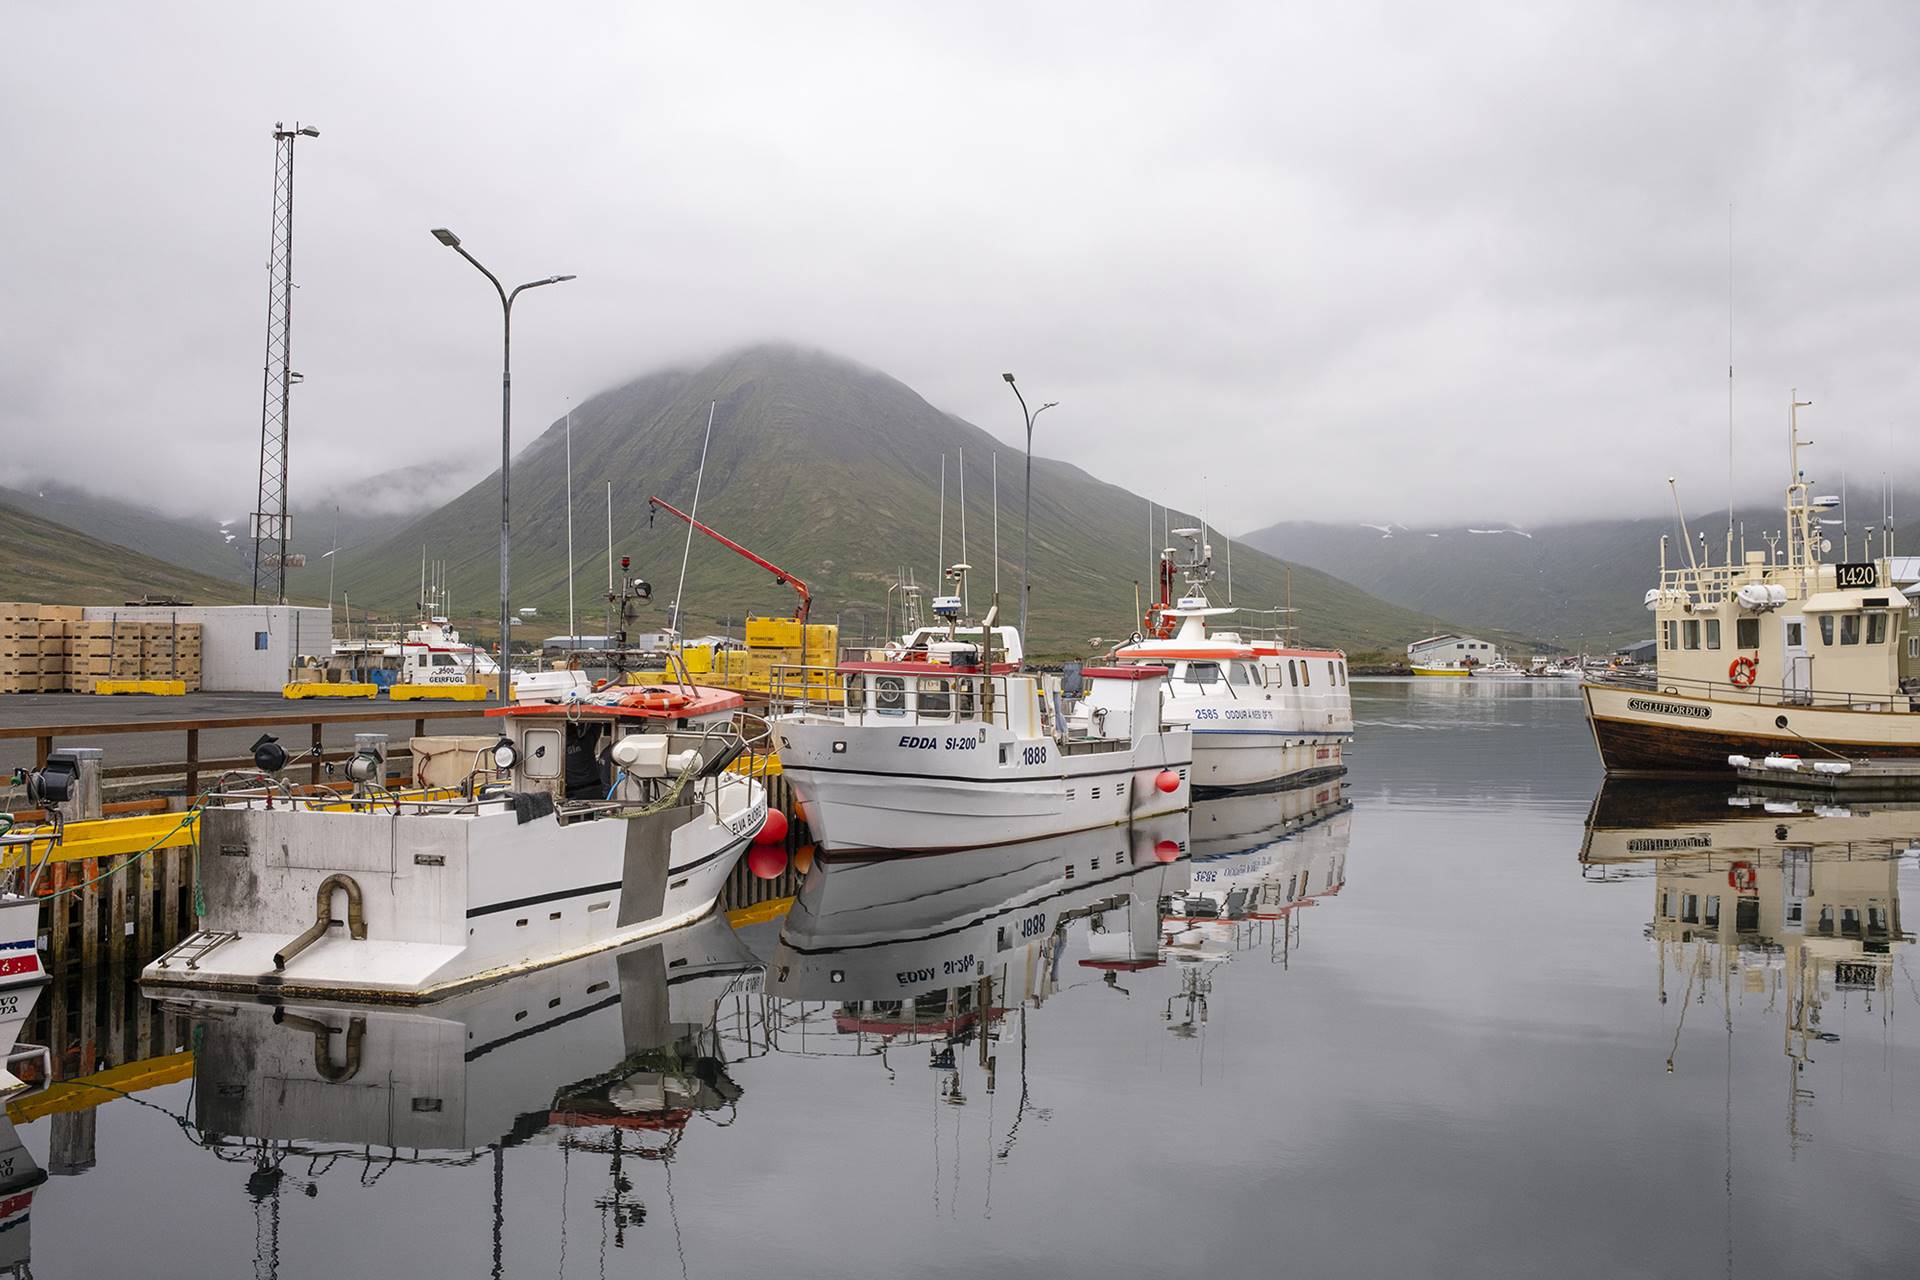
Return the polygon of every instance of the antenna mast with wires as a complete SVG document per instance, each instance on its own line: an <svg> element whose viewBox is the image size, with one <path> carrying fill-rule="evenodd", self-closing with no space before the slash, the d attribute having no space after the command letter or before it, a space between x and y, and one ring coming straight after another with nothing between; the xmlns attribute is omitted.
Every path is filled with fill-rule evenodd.
<svg viewBox="0 0 1920 1280"><path fill-rule="evenodd" d="M290 365L293 238L293 144L298 137L319 137L317 128L298 124L289 130L277 121L273 133L276 149L272 236L270 248L266 358L263 373L263 402L257 499L250 523L254 544L252 602L286 602L286 565L290 529L287 509L290 387L300 378Z"/></svg>

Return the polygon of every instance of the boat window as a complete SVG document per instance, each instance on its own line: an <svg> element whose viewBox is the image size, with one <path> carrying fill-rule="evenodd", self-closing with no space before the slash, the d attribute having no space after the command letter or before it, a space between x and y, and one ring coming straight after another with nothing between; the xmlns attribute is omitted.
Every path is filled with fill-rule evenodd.
<svg viewBox="0 0 1920 1280"><path fill-rule="evenodd" d="M436 653L432 657L432 665L436 667L452 667L458 665L453 655Z"/></svg>
<svg viewBox="0 0 1920 1280"><path fill-rule="evenodd" d="M1759 618L1742 618L1736 620L1736 648L1759 648Z"/></svg>
<svg viewBox="0 0 1920 1280"><path fill-rule="evenodd" d="M429 665L429 655L423 653L417 656L417 667L425 667Z"/></svg>
<svg viewBox="0 0 1920 1280"><path fill-rule="evenodd" d="M1683 622L1683 647L1688 650L1698 650L1701 646L1701 638L1700 621L1696 619L1688 619Z"/></svg>
<svg viewBox="0 0 1920 1280"><path fill-rule="evenodd" d="M1248 678L1245 664L1238 662L1231 662L1225 665L1229 684L1236 685L1243 685L1247 683Z"/></svg>
<svg viewBox="0 0 1920 1280"><path fill-rule="evenodd" d="M1301 660L1300 665L1302 684L1307 687L1311 687L1311 682L1310 663L1306 660Z"/></svg>
<svg viewBox="0 0 1920 1280"><path fill-rule="evenodd" d="M1710 618L1705 621L1706 648L1710 650L1716 650L1720 648L1721 632L1721 621L1716 618Z"/></svg>
<svg viewBox="0 0 1920 1280"><path fill-rule="evenodd" d="M1220 679L1219 663L1211 662L1189 662L1186 667L1184 678L1186 683L1200 685L1217 683Z"/></svg>
<svg viewBox="0 0 1920 1280"><path fill-rule="evenodd" d="M1848 613L1841 616L1840 633L1840 644L1845 645L1859 645L1861 638L1861 615L1857 613Z"/></svg>
<svg viewBox="0 0 1920 1280"><path fill-rule="evenodd" d="M1670 650L1677 648L1674 625L1671 620L1661 620L1661 635L1663 648Z"/></svg>
<svg viewBox="0 0 1920 1280"><path fill-rule="evenodd" d="M1831 646L1834 642L1834 616L1830 614L1821 614L1818 619L1822 644Z"/></svg>
<svg viewBox="0 0 1920 1280"><path fill-rule="evenodd" d="M865 691L865 676L860 673L847 676L845 683L845 703L848 709L859 711L865 709L866 696Z"/></svg>
<svg viewBox="0 0 1920 1280"><path fill-rule="evenodd" d="M1786 643L1789 647L1798 648L1803 646L1803 625L1798 619L1785 623Z"/></svg>
<svg viewBox="0 0 1920 1280"><path fill-rule="evenodd" d="M1909 637L1908 650L1907 656L1910 658L1920 658L1920 636Z"/></svg>
<svg viewBox="0 0 1920 1280"><path fill-rule="evenodd" d="M1289 659L1287 665L1289 684L1294 687L1298 687L1298 675L1295 660Z"/></svg>
<svg viewBox="0 0 1920 1280"><path fill-rule="evenodd" d="M888 715L903 715L905 710L905 681L902 676L882 675L874 679L874 708L878 713Z"/></svg>
<svg viewBox="0 0 1920 1280"><path fill-rule="evenodd" d="M946 718L951 715L952 700L949 681L944 679L922 678L918 681L918 713L923 718Z"/></svg>
<svg viewBox="0 0 1920 1280"><path fill-rule="evenodd" d="M1258 686L1265 686L1263 669L1259 664L1255 663L1248 666L1248 673L1253 683Z"/></svg>
<svg viewBox="0 0 1920 1280"><path fill-rule="evenodd" d="M955 694L955 707L957 715L964 719L972 719L975 715L975 681L971 679L958 679L953 682Z"/></svg>
<svg viewBox="0 0 1920 1280"><path fill-rule="evenodd" d="M1337 676L1334 662L1330 660L1327 662L1329 683L1337 683Z"/></svg>
<svg viewBox="0 0 1920 1280"><path fill-rule="evenodd" d="M1887 631L1887 617L1885 613L1875 612L1867 615L1867 627L1866 644L1877 645L1885 642Z"/></svg>
<svg viewBox="0 0 1920 1280"><path fill-rule="evenodd" d="M1706 905L1703 923L1710 927L1718 927L1720 920L1720 908L1721 900L1720 895L1715 894L1706 896Z"/></svg>
<svg viewBox="0 0 1920 1280"><path fill-rule="evenodd" d="M1348 673L1343 660L1339 664L1339 669L1340 683L1343 688L1348 684Z"/></svg>

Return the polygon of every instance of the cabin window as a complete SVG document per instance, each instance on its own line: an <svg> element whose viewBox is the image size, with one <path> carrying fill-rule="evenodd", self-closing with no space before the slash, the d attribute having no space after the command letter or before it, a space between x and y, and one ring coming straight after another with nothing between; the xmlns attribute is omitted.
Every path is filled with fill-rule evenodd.
<svg viewBox="0 0 1920 1280"><path fill-rule="evenodd" d="M1822 644L1828 646L1834 644L1834 617L1830 614L1821 614L1818 619Z"/></svg>
<svg viewBox="0 0 1920 1280"><path fill-rule="evenodd" d="M1710 618L1705 621L1706 648L1710 650L1716 650L1720 648L1721 634L1721 621L1716 618Z"/></svg>
<svg viewBox="0 0 1920 1280"><path fill-rule="evenodd" d="M905 711L905 680L902 676L881 675L874 679L874 708L878 713L888 715L903 715Z"/></svg>
<svg viewBox="0 0 1920 1280"><path fill-rule="evenodd" d="M1793 648L1799 648L1804 645L1803 632L1803 625L1798 619L1785 624L1786 645Z"/></svg>
<svg viewBox="0 0 1920 1280"><path fill-rule="evenodd" d="M1262 667L1257 663L1248 665L1248 674L1253 684L1257 686L1264 686L1264 677Z"/></svg>
<svg viewBox="0 0 1920 1280"><path fill-rule="evenodd" d="M1330 660L1327 662L1329 683L1337 683L1337 677L1334 663Z"/></svg>
<svg viewBox="0 0 1920 1280"><path fill-rule="evenodd" d="M423 668L429 665L429 656L423 653L417 656L417 666Z"/></svg>
<svg viewBox="0 0 1920 1280"><path fill-rule="evenodd" d="M975 682L970 679L958 679L953 682L955 694L955 705L958 716L963 719L972 719L975 714Z"/></svg>
<svg viewBox="0 0 1920 1280"><path fill-rule="evenodd" d="M432 666L437 667L453 667L458 665L454 657L450 654L437 653L432 655Z"/></svg>
<svg viewBox="0 0 1920 1280"><path fill-rule="evenodd" d="M1343 661L1338 664L1339 672L1339 682L1342 687L1347 686L1347 671Z"/></svg>
<svg viewBox="0 0 1920 1280"><path fill-rule="evenodd" d="M1701 636L1700 619L1688 619L1683 622L1683 647L1688 650L1698 650L1701 646Z"/></svg>
<svg viewBox="0 0 1920 1280"><path fill-rule="evenodd" d="M1885 642L1887 633L1887 617L1884 613L1874 612L1867 615L1866 622L1867 626L1866 643L1870 645L1877 645Z"/></svg>
<svg viewBox="0 0 1920 1280"><path fill-rule="evenodd" d="M1303 659L1300 663L1301 676L1303 686L1310 687L1311 683L1310 663Z"/></svg>
<svg viewBox="0 0 1920 1280"><path fill-rule="evenodd" d="M1211 662L1193 662L1187 664L1184 677L1186 683L1200 685L1216 684L1220 678L1219 664Z"/></svg>
<svg viewBox="0 0 1920 1280"><path fill-rule="evenodd" d="M1759 633L1760 627L1759 618L1742 618L1736 620L1736 647L1747 649L1758 649L1760 642Z"/></svg>
<svg viewBox="0 0 1920 1280"><path fill-rule="evenodd" d="M865 677L861 674L854 674L847 677L845 684L845 703L848 710L861 711L865 710Z"/></svg>
<svg viewBox="0 0 1920 1280"><path fill-rule="evenodd" d="M1245 664L1238 662L1229 662L1226 667L1229 685L1243 685L1248 682L1248 678Z"/></svg>
<svg viewBox="0 0 1920 1280"><path fill-rule="evenodd" d="M1909 637L1907 657L1920 659L1920 636Z"/></svg>
<svg viewBox="0 0 1920 1280"><path fill-rule="evenodd" d="M1861 615L1857 613L1849 613L1841 616L1840 625L1840 642L1842 646L1857 645L1861 642Z"/></svg>
<svg viewBox="0 0 1920 1280"><path fill-rule="evenodd" d="M1660 624L1662 647L1671 650L1677 647L1674 626L1671 620L1662 620Z"/></svg>
<svg viewBox="0 0 1920 1280"><path fill-rule="evenodd" d="M949 681L944 679L922 678L918 681L918 710L921 717L945 719L951 716L952 700Z"/></svg>
<svg viewBox="0 0 1920 1280"><path fill-rule="evenodd" d="M1706 903L1705 914L1703 923L1708 926L1717 928L1720 922L1720 909L1721 899L1719 894L1706 896Z"/></svg>
<svg viewBox="0 0 1920 1280"><path fill-rule="evenodd" d="M1294 687L1298 687L1298 676L1295 661L1290 659L1287 664L1289 684Z"/></svg>

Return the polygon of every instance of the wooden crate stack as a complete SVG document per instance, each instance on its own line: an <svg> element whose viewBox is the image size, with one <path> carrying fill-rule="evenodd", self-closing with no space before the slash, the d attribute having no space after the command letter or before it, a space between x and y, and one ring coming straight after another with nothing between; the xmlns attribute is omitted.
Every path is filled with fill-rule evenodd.
<svg viewBox="0 0 1920 1280"><path fill-rule="evenodd" d="M198 690L201 679L201 628L199 624L147 623L141 625L141 643L140 674L142 679L178 679L184 682L188 692Z"/></svg>
<svg viewBox="0 0 1920 1280"><path fill-rule="evenodd" d="M48 606L22 602L0 602L0 692L13 693L58 692L65 687L66 626L82 613L78 607Z"/></svg>
<svg viewBox="0 0 1920 1280"><path fill-rule="evenodd" d="M112 678L137 678L139 673L138 632L135 627L134 654L130 669L124 657L116 659L116 649L124 649L125 641L116 635L116 625L110 620L86 620L67 623L66 691L93 694L99 681Z"/></svg>

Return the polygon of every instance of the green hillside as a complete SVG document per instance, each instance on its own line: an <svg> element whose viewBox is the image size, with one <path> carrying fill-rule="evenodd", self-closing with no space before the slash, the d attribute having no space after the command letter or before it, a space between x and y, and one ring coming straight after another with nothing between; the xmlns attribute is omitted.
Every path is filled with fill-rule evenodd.
<svg viewBox="0 0 1920 1280"><path fill-rule="evenodd" d="M248 598L246 585L181 568L124 546L102 541L14 505L0 503L0 543L7 551L0 559L0 599L65 604L98 605L120 604L147 595L167 595L203 604L238 603Z"/></svg>
<svg viewBox="0 0 1920 1280"><path fill-rule="evenodd" d="M964 421L939 411L895 379L829 355L782 346L760 346L720 357L701 367L657 372L585 400L572 414L579 630L600 631L606 578L606 485L612 483L614 550L657 586L653 619L663 626L679 572L686 526L665 516L649 526L646 498L655 493L683 508L691 505L709 402L718 404L699 517L810 583L816 621L840 619L849 641L882 635L888 587L904 565L930 586L938 560L940 458L948 457L947 562L959 560L959 450L965 448L968 542L976 613L993 591L992 455L998 453L1003 613L1016 617L1022 484L1020 453ZM1079 654L1135 628L1134 583L1149 573L1145 500L1055 459L1034 460L1032 651ZM345 559L339 581L356 605L401 610L415 600L421 552L448 562L453 613L470 627L497 609L498 475ZM513 604L540 610L534 633L564 631L567 622L563 427L556 422L513 465ZM1397 607L1315 570L1296 567L1290 585L1304 638L1354 650L1395 649L1442 624L1429 613ZM694 539L687 589L687 630L736 628L743 613L790 613L795 598L764 573L706 539ZM1280 560L1237 546L1233 565L1236 602L1248 607L1279 607L1287 591Z"/></svg>

